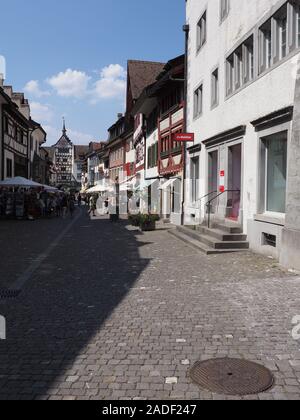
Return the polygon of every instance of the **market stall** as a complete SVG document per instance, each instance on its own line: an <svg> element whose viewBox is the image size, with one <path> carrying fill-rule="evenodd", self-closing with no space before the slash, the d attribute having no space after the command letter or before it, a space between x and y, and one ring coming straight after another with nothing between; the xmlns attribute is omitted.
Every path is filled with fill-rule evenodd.
<svg viewBox="0 0 300 420"><path fill-rule="evenodd" d="M58 189L47 185L43 185L21 177L15 177L0 182L0 218L11 218L22 219L26 218L32 220L49 214L48 207L50 208L51 198L60 193Z"/></svg>

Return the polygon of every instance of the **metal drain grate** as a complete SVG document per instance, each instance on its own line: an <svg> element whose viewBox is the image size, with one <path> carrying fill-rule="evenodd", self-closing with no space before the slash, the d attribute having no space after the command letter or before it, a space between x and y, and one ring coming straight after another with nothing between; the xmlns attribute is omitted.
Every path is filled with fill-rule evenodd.
<svg viewBox="0 0 300 420"><path fill-rule="evenodd" d="M0 299L10 299L17 298L19 296L20 292L20 290L1 290L0 288Z"/></svg>
<svg viewBox="0 0 300 420"><path fill-rule="evenodd" d="M232 359L226 358L224 359L214 359L202 362L197 362L190 371L190 376L194 383L198 385L202 388L218 394L237 396L255 395L266 391L273 387L275 380L271 372L263 366L241 359Z"/></svg>

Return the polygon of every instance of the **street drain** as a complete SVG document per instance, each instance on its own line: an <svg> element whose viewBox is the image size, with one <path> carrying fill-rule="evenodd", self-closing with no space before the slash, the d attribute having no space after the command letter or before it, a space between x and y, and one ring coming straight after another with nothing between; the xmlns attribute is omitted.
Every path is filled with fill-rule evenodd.
<svg viewBox="0 0 300 420"><path fill-rule="evenodd" d="M20 292L20 290L0 290L0 299L10 299L17 298L19 296Z"/></svg>
<svg viewBox="0 0 300 420"><path fill-rule="evenodd" d="M273 387L275 380L271 372L263 366L241 359L233 359L225 358L223 359L214 359L196 363L190 371L190 376L194 383L198 385L202 388L211 392L225 395L238 396L255 395L266 391Z"/></svg>

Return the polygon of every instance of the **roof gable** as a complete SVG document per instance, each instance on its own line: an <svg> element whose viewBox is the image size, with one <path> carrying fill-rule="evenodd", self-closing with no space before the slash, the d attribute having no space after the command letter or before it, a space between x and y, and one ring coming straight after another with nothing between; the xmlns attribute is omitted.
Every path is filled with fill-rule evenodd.
<svg viewBox="0 0 300 420"><path fill-rule="evenodd" d="M71 141L67 135L65 134L63 134L56 144L55 143L54 147L63 148L68 147L72 147L73 145Z"/></svg>
<svg viewBox="0 0 300 420"><path fill-rule="evenodd" d="M128 76L127 85L127 112L132 111L129 109L133 104L139 97L145 88L155 82L156 78L164 69L165 63L132 60L128 60L128 70L127 72Z"/></svg>

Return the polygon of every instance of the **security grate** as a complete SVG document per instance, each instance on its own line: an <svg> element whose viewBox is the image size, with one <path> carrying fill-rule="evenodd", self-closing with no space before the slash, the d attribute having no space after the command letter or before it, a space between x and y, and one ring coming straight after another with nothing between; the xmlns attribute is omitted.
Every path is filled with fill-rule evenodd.
<svg viewBox="0 0 300 420"><path fill-rule="evenodd" d="M264 245L267 245L276 248L277 244L277 238L276 236L271 234L263 233L263 237Z"/></svg>

